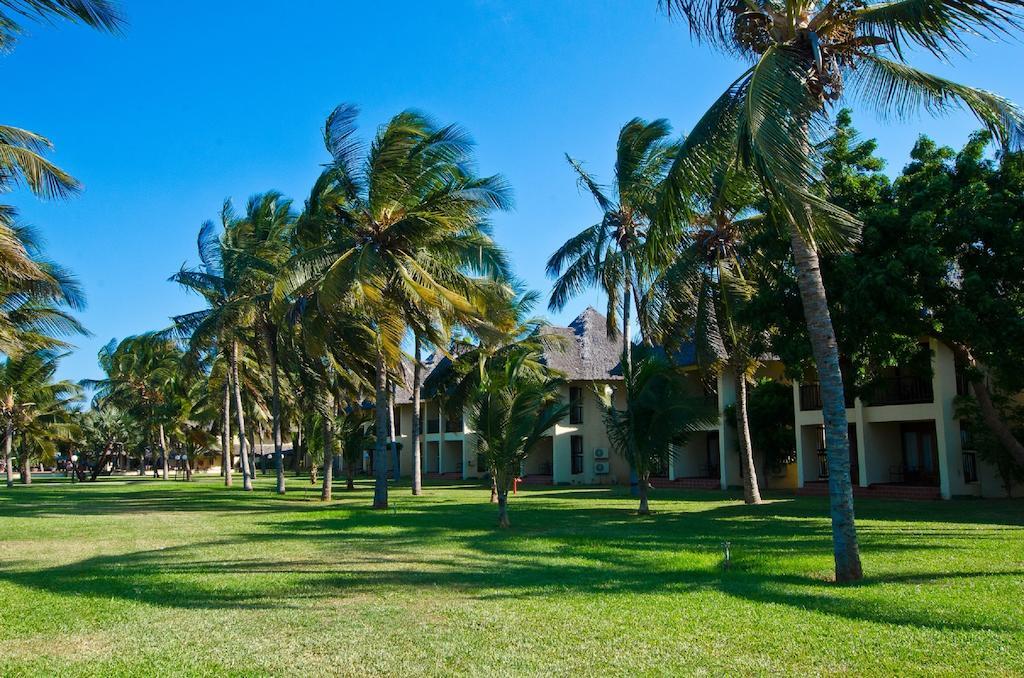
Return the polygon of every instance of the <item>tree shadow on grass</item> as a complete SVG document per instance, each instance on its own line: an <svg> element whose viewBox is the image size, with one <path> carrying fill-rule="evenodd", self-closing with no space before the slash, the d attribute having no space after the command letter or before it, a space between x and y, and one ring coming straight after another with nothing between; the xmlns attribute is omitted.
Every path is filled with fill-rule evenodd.
<svg viewBox="0 0 1024 678"><path fill-rule="evenodd" d="M358 508L366 498L356 495L329 507L267 500L250 533L168 548L94 557L58 567L27 569L22 562L0 568L0 580L51 593L126 599L163 607L222 609L310 608L324 599L361 599L396 590L412 597L440 589L478 600L518 599L522 597L676 595L683 607L689 594L714 591L741 601L772 604L854 621L935 629L1021 633L1021 624L943 608L926 597L891 596L898 586L949 586L962 579L1003 578L1013 582L1024 575L1018 564L951 571L917 570L873 577L856 586L838 587L826 581L831 552L829 524L813 502L788 499L753 508L717 500L674 505L647 519L630 514L628 495L554 492L524 497L514 503L512 531L497 531L486 493L468 486L464 495L449 486L447 495L432 501L401 501L394 511L378 512ZM912 557L951 548L951 540L1008 539L1013 529L1002 525L975 526L965 535L933 514L931 520L910 530L891 523L867 523L862 529L864 551L876 556ZM721 568L721 542L730 541L735 559L728 572ZM808 571L807 558L824 565L820 572ZM228 510L212 498L209 510Z"/></svg>

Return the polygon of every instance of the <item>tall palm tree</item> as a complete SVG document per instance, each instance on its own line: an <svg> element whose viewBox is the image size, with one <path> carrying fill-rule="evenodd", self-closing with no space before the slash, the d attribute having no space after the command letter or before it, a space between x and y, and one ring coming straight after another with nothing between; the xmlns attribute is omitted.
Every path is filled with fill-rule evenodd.
<svg viewBox="0 0 1024 678"><path fill-rule="evenodd" d="M747 407L747 385L760 365L758 349L763 333L743 322L740 312L755 290L747 269L755 266L754 256L744 246L744 236L760 231L763 217L751 208L761 197L752 181L732 171L721 171L714 178L711 195L692 197L696 210L683 231L673 259L660 273L643 301L651 315L655 334L662 345L672 347L686 341L694 341L698 365L706 372L716 375L733 375L736 388L736 422L739 440L745 503L758 505L761 501L749 430Z"/></svg>
<svg viewBox="0 0 1024 678"><path fill-rule="evenodd" d="M316 302L328 313L359 311L367 318L374 333L376 427L374 508L388 507L387 469L385 447L387 436L387 376L397 372L403 339L409 327L407 310L418 309L418 316L430 317L434 311L472 314L473 273L486 273L505 262L491 256L495 249L483 220L489 210L509 207L509 191L499 177L476 177L469 169L472 142L457 126L438 127L423 115L412 111L401 112L380 128L361 163L362 146L354 138L356 108L342 104L328 118L324 140L333 160L318 183L330 186L331 201L311 217L328 222L330 239L297 254L282 279L278 294L304 296L315 291ZM443 337L433 336L431 344L444 345ZM478 255L470 261L463 255L469 250ZM430 327L431 334L439 335L439 328Z"/></svg>
<svg viewBox="0 0 1024 678"><path fill-rule="evenodd" d="M852 216L830 204L813 189L821 175L813 139L823 134L829 109L844 94L860 97L883 114L905 117L920 108L936 114L960 107L972 111L1005 147L1018 147L1024 136L1024 117L1019 109L1002 97L921 71L910 64L918 48L942 59L966 51L966 34L1003 35L1018 27L1019 1L995 0L977 3L948 0L899 0L863 3L755 0L662 0L670 15L679 12L686 20L694 37L752 62L705 114L685 141L686 150L670 172L667 209L685 209L685 195L710 174L709 165L723 166L736 157L760 181L775 210L786 223L821 389L828 461L836 581L854 581L863 577L854 519L847 424L839 354L818 262L820 248L844 248L855 236L858 224Z"/></svg>
<svg viewBox="0 0 1024 678"><path fill-rule="evenodd" d="M223 381L223 431L230 432L230 412L233 407L235 414L244 491L252 491L252 468L245 426L245 419L238 365L243 358L244 344L256 319L256 311L245 285L252 260L241 241L242 223L229 200L222 207L219 225L212 221L205 222L200 229L197 241L200 265L193 268L184 267L169 279L202 296L208 307L198 311L174 317L173 322L179 335L188 338L188 354L193 360L205 352L215 351L225 362L226 377ZM225 464L225 485L232 485L230 451L222 450L222 460ZM230 447L230 436L225 440Z"/></svg>
<svg viewBox="0 0 1024 678"><path fill-rule="evenodd" d="M667 121L662 119L648 122L635 117L621 129L617 142L614 182L611 194L576 160L567 155L567 160L578 176L579 185L592 195L602 213L601 221L585 229L562 245L547 261L547 274L555 279L548 307L555 312L563 309L570 299L589 286L601 289L607 297L607 332L609 337L622 336L624 361L631 361L632 342L630 333L631 309L639 299L648 269L644 252L659 186L674 156L676 145L669 140L671 129ZM623 310L619 331L619 307Z"/></svg>
<svg viewBox="0 0 1024 678"><path fill-rule="evenodd" d="M252 308L256 333L266 354L271 385L271 413L277 488L279 495L285 492L282 444L281 391L279 361L278 319L273 308L273 293L277 277L291 254L291 233L295 219L290 202L276 191L250 197L245 215L237 224L237 245L246 258L241 285L246 301Z"/></svg>

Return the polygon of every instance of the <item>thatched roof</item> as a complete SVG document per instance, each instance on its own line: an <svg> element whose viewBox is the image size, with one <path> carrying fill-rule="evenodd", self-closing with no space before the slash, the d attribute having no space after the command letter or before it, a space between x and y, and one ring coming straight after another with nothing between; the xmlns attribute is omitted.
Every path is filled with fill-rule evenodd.
<svg viewBox="0 0 1024 678"><path fill-rule="evenodd" d="M608 338L607 333L607 322L605 317L592 307L589 307L566 327L547 327L543 332L561 337L563 340L545 351L545 362L551 368L563 374L567 380L574 381L601 380L614 380L621 379L621 374L616 374L616 367L620 364L622 349L621 338Z"/></svg>
<svg viewBox="0 0 1024 678"><path fill-rule="evenodd" d="M588 307L566 327L554 326L545 327L542 332L562 338L545 350L544 361L547 366L559 372L569 381L621 380L621 371L617 369L621 356L621 340L607 337L606 318L592 307ZM421 375L424 399L429 397L431 377L436 372L438 377L451 366L451 358L435 351L424 360ZM413 361L403 358L401 370L405 384L396 388L396 403L408 403L412 401ZM457 345L452 349L456 358L468 348Z"/></svg>

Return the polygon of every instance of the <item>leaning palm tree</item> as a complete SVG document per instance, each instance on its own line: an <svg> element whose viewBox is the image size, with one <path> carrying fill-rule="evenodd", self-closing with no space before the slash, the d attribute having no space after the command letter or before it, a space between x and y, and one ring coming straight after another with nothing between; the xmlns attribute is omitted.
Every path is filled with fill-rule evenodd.
<svg viewBox="0 0 1024 678"><path fill-rule="evenodd" d="M499 528L510 527L507 508L508 494L514 478L519 475L523 462L551 428L567 416L570 407L559 399L563 383L559 378L549 375L539 378L520 368L530 359L535 360L539 357L524 350L516 359L488 369L469 401L470 419L477 441L477 449L492 472L497 494Z"/></svg>
<svg viewBox="0 0 1024 678"><path fill-rule="evenodd" d="M622 128L618 137L614 185L610 195L578 161L567 155L567 160L578 176L579 186L591 194L602 213L601 221L585 229L562 245L547 261L547 274L556 278L549 302L550 310L562 310L570 299L588 287L598 287L607 297L607 333L610 338L620 334L618 309L622 308L621 331L624 360L631 360L631 307L638 302L647 273L645 246L658 188L675 153L676 145L669 140L671 129L667 121L662 119L649 122L637 118L630 121Z"/></svg>
<svg viewBox="0 0 1024 678"><path fill-rule="evenodd" d="M472 142L457 126L439 127L419 113L408 111L398 114L379 130L361 164L362 146L354 139L356 108L342 104L328 118L324 140L333 160L318 183L330 200L307 206L308 220L328 223L328 239L295 255L279 285L278 295L305 297L315 293L316 302L326 313L359 313L367 318L374 333L376 427L374 508L387 508L388 498L386 451L387 430L388 374L396 374L401 355L401 344L409 326L408 309L417 309L417 317L431 317L433 312L473 314L473 273L486 273L503 262L488 257L496 251L483 218L491 210L509 207L509 193L501 177L476 177L469 169ZM447 344L443 337L433 335L430 342L438 347ZM471 249L479 255L471 260L463 255ZM439 327L424 328L439 336Z"/></svg>
<svg viewBox="0 0 1024 678"><path fill-rule="evenodd" d="M603 387L597 389L597 396L602 406L602 413L611 446L619 454L628 461L639 477L639 515L649 514L647 491L651 472L655 467L667 465L677 446L684 444L689 435L715 422L717 415L706 403L703 397L691 395L687 390L685 378L660 349L645 348L632 363L623 365L623 388L625 399L625 409L619 409L610 390Z"/></svg>
<svg viewBox="0 0 1024 678"><path fill-rule="evenodd" d="M855 236L859 224L852 216L830 204L813 189L821 175L813 139L823 134L829 109L844 94L860 97L883 114L905 117L920 108L936 114L960 107L971 111L1005 147L1019 147L1024 135L1024 115L1005 98L918 70L909 63L920 48L942 59L966 51L966 34L1003 35L1018 27L1020 4L1017 0L961 2L954 0L897 0L881 2L738 0L660 0L670 14L681 13L697 39L753 62L712 106L687 137L684 151L670 172L665 211L685 211L685 196L713 173L708 166L723 166L737 158L761 183L779 217L786 223L821 389L828 460L836 581L858 580L863 576L854 521L847 424L839 354L818 262L820 249L845 247Z"/></svg>

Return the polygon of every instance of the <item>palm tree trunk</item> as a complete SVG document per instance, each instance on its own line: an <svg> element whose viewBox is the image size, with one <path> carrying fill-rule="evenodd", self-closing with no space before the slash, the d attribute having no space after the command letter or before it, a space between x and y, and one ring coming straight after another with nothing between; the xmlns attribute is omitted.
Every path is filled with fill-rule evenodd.
<svg viewBox="0 0 1024 678"><path fill-rule="evenodd" d="M242 403L238 365L238 346L237 341L232 341L231 358L231 373L238 430L241 464L243 476L243 490L248 491L253 491L252 478L252 470L248 452L244 413Z"/></svg>
<svg viewBox="0 0 1024 678"><path fill-rule="evenodd" d="M510 528L510 523L508 515L508 488L500 488L497 493L498 515L498 524L499 528Z"/></svg>
<svg viewBox="0 0 1024 678"><path fill-rule="evenodd" d="M169 463L169 457L166 442L164 426L161 422L158 428L161 453L162 461L161 459L162 469L162 480L168 480Z"/></svg>
<svg viewBox="0 0 1024 678"><path fill-rule="evenodd" d="M829 489L836 582L856 581L863 578L854 514L849 444L843 380L839 360L839 353L820 270L817 252L806 242L798 230L791 226L790 237L804 314L819 379L829 474Z"/></svg>
<svg viewBox="0 0 1024 678"><path fill-rule="evenodd" d="M373 509L386 509L388 505L388 493L385 442L387 434L387 416L386 367L383 347L378 347L375 381L375 407L376 435L373 465L375 483Z"/></svg>
<svg viewBox="0 0 1024 678"><path fill-rule="evenodd" d="M6 484L9 489L14 486L14 478L12 464L12 458L11 454L13 438L13 427L9 422L5 428L4 441L4 463L6 478Z"/></svg>
<svg viewBox="0 0 1024 678"><path fill-rule="evenodd" d="M20 456L20 470L21 474L20 476L21 484L26 485L32 485L32 472L29 457L27 451L24 450L24 446L22 443L22 450Z"/></svg>
<svg viewBox="0 0 1024 678"><path fill-rule="evenodd" d="M648 497L649 481L650 474L647 472L640 474L638 486L639 496L639 502L638 515L648 515L649 513Z"/></svg>
<svg viewBox="0 0 1024 678"><path fill-rule="evenodd" d="M334 458L331 431L331 418L329 414L325 414L322 418L323 448L323 480L321 496L321 501L330 501L332 497L333 467Z"/></svg>
<svg viewBox="0 0 1024 678"><path fill-rule="evenodd" d="M273 328L265 322L264 330L269 359L272 391L271 403L272 417L272 432L274 448L274 457L278 494L285 494L286 492L283 462L283 452L279 377L278 370L277 344Z"/></svg>
<svg viewBox="0 0 1024 678"><path fill-rule="evenodd" d="M411 428L412 446L412 495L417 496L422 494L421 430L421 363L420 359L421 345L421 338L417 332L414 336L413 396L413 407Z"/></svg>
<svg viewBox="0 0 1024 678"><path fill-rule="evenodd" d="M494 504L498 502L498 494L496 480L496 478L492 471L491 480L491 490L490 503Z"/></svg>
<svg viewBox="0 0 1024 678"><path fill-rule="evenodd" d="M756 469L753 458L752 447L750 436L747 406L747 379L742 370L736 369L737 402L737 425L744 475L744 500L746 504L761 504L762 502L759 491Z"/></svg>
<svg viewBox="0 0 1024 678"><path fill-rule="evenodd" d="M230 375L228 372L225 376L222 412L222 429L221 433L222 455L222 474L224 478L224 483L226 487L231 487L233 483L233 457L231 447L231 424L230 420L231 408L231 380Z"/></svg>
<svg viewBox="0 0 1024 678"><path fill-rule="evenodd" d="M355 489L354 482L355 464L346 459L345 461L346 479L346 491L352 491Z"/></svg>
<svg viewBox="0 0 1024 678"><path fill-rule="evenodd" d="M623 312L622 329L623 351L623 360L625 365L631 367L632 365L632 359L630 325L630 321L632 301L632 284L628 259L624 263L623 292Z"/></svg>

